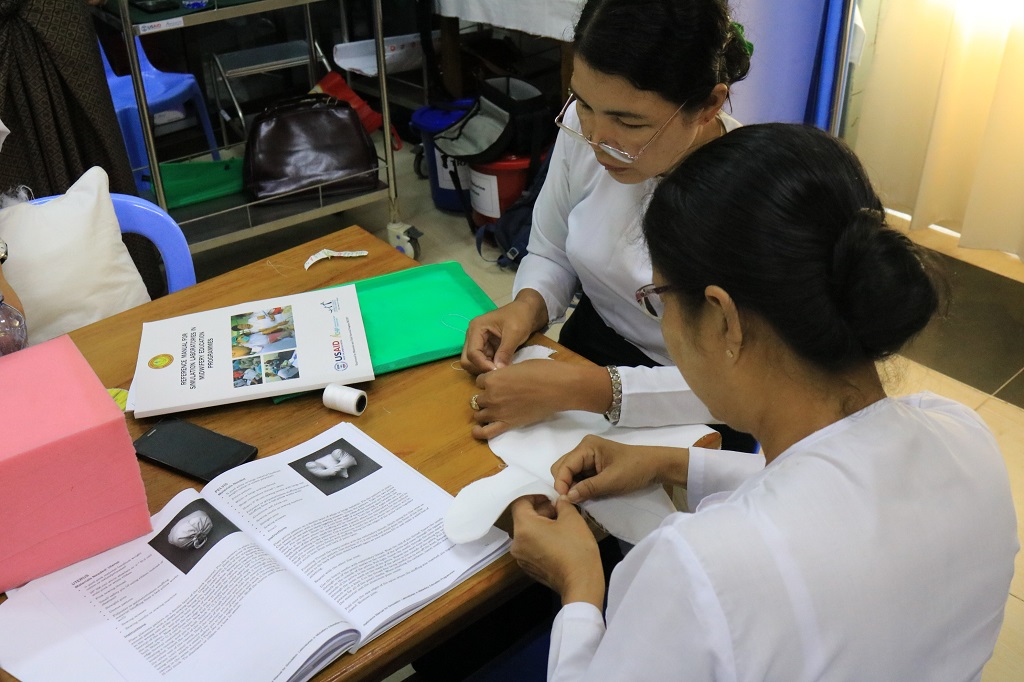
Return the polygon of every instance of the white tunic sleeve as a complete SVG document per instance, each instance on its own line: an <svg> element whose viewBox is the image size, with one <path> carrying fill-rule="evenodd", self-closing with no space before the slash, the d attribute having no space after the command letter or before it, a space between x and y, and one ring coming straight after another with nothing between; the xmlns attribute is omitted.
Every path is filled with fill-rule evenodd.
<svg viewBox="0 0 1024 682"><path fill-rule="evenodd" d="M610 592L607 631L600 622L600 616L592 605L567 604L556 618L552 633L548 672L548 681L566 682L578 680L619 680L633 682L663 682L667 680L723 680L736 679L729 629L716 593L688 544L677 535L663 527L633 550L614 572Z"/></svg>
<svg viewBox="0 0 1024 682"><path fill-rule="evenodd" d="M566 604L556 616L552 626L551 641L548 663L548 680L569 680L578 678L580 672L585 671L605 632L604 620L601 613L594 605L583 602Z"/></svg>
<svg viewBox="0 0 1024 682"><path fill-rule="evenodd" d="M762 453L745 453L696 447L690 447L686 497L689 510L695 512L701 500L716 493L735 491L746 480L763 470L765 466L765 459Z"/></svg>
<svg viewBox="0 0 1024 682"><path fill-rule="evenodd" d="M536 290L545 300L550 323L556 321L564 315L577 288L577 275L566 252L566 242L568 234L568 217L573 205L570 195L570 171L566 153L566 136L560 133L554 146L548 172L534 207L528 253L518 268L513 289L513 299L522 290L527 288Z"/></svg>
<svg viewBox="0 0 1024 682"><path fill-rule="evenodd" d="M619 367L622 386L622 404L618 425L628 427L662 426L670 424L690 424L707 423L716 421L704 405L688 386L676 366L650 367Z"/></svg>

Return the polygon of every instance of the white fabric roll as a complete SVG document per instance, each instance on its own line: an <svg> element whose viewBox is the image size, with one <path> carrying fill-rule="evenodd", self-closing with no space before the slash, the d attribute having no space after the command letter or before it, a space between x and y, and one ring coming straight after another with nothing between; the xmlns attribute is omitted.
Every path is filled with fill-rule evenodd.
<svg viewBox="0 0 1024 682"><path fill-rule="evenodd" d="M344 385L334 383L325 387L323 397L323 404L327 407L348 414L359 416L365 409L367 401L366 392Z"/></svg>

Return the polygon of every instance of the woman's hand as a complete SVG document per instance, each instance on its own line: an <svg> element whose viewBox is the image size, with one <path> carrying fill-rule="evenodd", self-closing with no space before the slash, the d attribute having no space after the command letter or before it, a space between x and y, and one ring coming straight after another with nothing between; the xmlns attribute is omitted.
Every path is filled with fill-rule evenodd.
<svg viewBox="0 0 1024 682"><path fill-rule="evenodd" d="M585 521L573 505L560 498L554 507L545 496L525 496L513 502L511 508L514 527L511 554L528 575L557 592L561 596L563 605L575 602L593 603L599 610L603 608L605 583L597 542Z"/></svg>
<svg viewBox="0 0 1024 682"><path fill-rule="evenodd" d="M550 468L555 480L555 491L567 497L570 502L577 503L594 498L628 493L645 488L656 482L685 485L689 454L687 449L650 446L630 446L588 434L578 446L555 462Z"/></svg>
<svg viewBox="0 0 1024 682"><path fill-rule="evenodd" d="M548 321L546 304L538 292L525 288L511 303L473 319L468 328L460 363L464 369L475 374L505 367L511 364L513 354L534 332L542 328Z"/></svg>
<svg viewBox="0 0 1024 682"><path fill-rule="evenodd" d="M476 404L480 409L472 414L477 423L471 435L479 439L489 439L512 428L536 423L564 410L583 410L600 413L606 411L611 401L611 383L606 369L593 365L578 364L545 359L526 361L479 375L475 380L479 391L476 395Z"/></svg>

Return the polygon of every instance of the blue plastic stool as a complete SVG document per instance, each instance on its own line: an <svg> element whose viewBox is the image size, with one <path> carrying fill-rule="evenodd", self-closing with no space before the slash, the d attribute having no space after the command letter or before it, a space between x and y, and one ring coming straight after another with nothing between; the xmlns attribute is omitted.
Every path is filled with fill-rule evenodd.
<svg viewBox="0 0 1024 682"><path fill-rule="evenodd" d="M204 99L196 78L191 74L159 71L153 66L144 52L141 42L136 35L135 40L147 103L150 110L154 114L188 105L192 107L202 127L213 159L220 160L220 156ZM149 161L145 148L143 133L131 76L119 76L115 74L101 45L100 50L107 80L137 186L141 191L151 188L147 178Z"/></svg>

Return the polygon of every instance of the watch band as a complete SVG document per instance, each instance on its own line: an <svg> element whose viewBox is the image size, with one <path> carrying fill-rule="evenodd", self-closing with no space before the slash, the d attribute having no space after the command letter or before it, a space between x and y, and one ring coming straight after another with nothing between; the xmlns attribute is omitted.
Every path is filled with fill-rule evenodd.
<svg viewBox="0 0 1024 682"><path fill-rule="evenodd" d="M606 366L611 381L612 393L612 401L608 411L604 413L604 417L613 425L617 425L620 419L621 413L622 391L621 377L617 366Z"/></svg>

